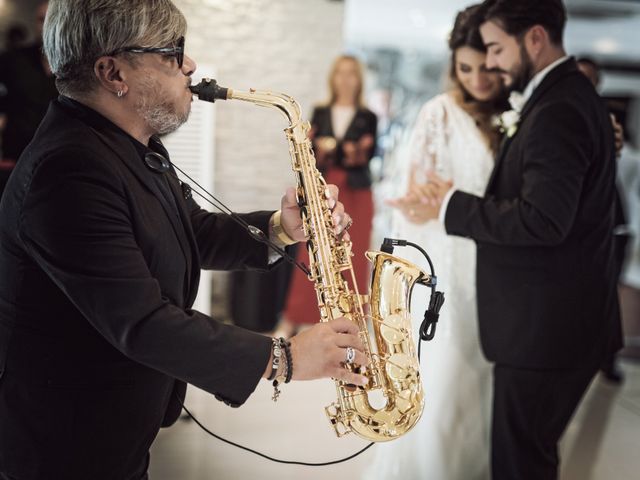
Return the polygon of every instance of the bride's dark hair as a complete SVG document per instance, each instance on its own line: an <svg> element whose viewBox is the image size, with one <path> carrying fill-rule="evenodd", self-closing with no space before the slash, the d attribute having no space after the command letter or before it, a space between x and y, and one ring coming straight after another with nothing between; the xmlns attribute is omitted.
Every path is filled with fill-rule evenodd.
<svg viewBox="0 0 640 480"><path fill-rule="evenodd" d="M492 117L508 109L507 95L505 89L494 99L487 101L480 101L474 98L462 85L458 80L456 72L456 51L463 47L468 47L485 54L486 50L480 32L480 26L484 21L484 11L480 3L466 8L458 13L448 42L451 53L450 70L449 75L453 85L452 93L457 103L470 115L475 119L478 127L487 140L494 151L499 147L500 135L496 128L492 126Z"/></svg>

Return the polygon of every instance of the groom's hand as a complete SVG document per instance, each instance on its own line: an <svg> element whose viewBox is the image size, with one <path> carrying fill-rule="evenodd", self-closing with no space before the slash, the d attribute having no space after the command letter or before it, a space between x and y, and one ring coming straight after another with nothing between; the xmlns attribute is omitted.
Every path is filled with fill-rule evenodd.
<svg viewBox="0 0 640 480"><path fill-rule="evenodd" d="M614 131L615 147L617 156L620 157L622 149L624 148L624 129L621 123L619 123L614 115L610 113L610 117L612 122L612 126Z"/></svg>

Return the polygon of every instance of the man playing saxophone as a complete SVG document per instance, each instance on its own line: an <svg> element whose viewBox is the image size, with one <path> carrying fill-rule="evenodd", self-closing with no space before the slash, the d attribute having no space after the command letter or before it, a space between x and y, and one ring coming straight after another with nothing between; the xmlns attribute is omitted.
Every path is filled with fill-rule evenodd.
<svg viewBox="0 0 640 480"><path fill-rule="evenodd" d="M51 0L45 25L44 48L62 96L52 103L44 120L9 181L0 209L0 479L146 479L150 446L160 427L172 424L179 414L187 383L199 386L231 406L240 406L254 390L260 378L275 378L277 382L331 377L361 386L367 379L343 367L344 363L368 364L356 324L341 318L317 325L291 339L290 344L220 323L191 309L197 290L200 269L270 268L273 255L228 216L209 213L199 207L169 165L169 156L156 135L172 132L188 119L192 95L188 88L197 65L184 52L185 18L169 0ZM279 246L306 240L293 188L284 195L280 211L239 215L241 220L264 231ZM345 235L350 219L337 199L337 189L329 187L326 200L332 210L336 235Z"/></svg>

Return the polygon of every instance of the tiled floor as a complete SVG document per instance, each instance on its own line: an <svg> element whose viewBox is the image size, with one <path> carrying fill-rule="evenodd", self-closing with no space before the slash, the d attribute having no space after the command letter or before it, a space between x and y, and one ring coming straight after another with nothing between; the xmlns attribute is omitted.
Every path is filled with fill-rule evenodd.
<svg viewBox="0 0 640 480"><path fill-rule="evenodd" d="M232 440L278 458L317 462L346 457L366 444L355 437L336 439L327 424L322 407L333 401L335 394L332 382L320 381L287 385L278 404L271 402L271 387L263 381L248 403L240 409L230 409L203 392L191 389L186 404L202 422L219 434ZM640 480L640 363L624 362L623 367L628 379L622 388L614 387L596 378L569 428L561 446L563 461L562 480ZM175 426L160 433L152 451L151 480L277 480L359 479L365 466L375 454L375 446L356 459L336 466L314 468L277 464L224 444L201 431L193 422L180 421Z"/></svg>

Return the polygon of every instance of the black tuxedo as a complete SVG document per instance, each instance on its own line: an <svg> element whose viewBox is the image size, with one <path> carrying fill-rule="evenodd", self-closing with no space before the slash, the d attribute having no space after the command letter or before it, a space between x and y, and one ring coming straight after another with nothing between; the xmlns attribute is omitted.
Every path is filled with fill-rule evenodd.
<svg viewBox="0 0 640 480"><path fill-rule="evenodd" d="M371 177L368 164L360 166L345 167L343 163L344 153L342 146L345 141L357 142L365 135L371 135L375 141L377 126L377 118L375 114L364 107L359 107L356 112L353 119L343 137L338 143L336 150L335 161L335 165L347 169L347 180L349 187L357 189L368 188L371 186ZM330 106L315 107L310 122L313 128L314 137L336 137L333 129ZM373 156L375 149L375 143L366 154L369 161Z"/></svg>
<svg viewBox="0 0 640 480"><path fill-rule="evenodd" d="M267 248L256 242L226 216L211 214L199 208L171 175L152 172L142 161L147 148L89 108L62 97L53 104L10 179L0 207L0 473L16 479L72 479L138 480L146 473L149 448L160 427L173 423L180 412L178 398L184 398L185 382L196 385L232 405L242 404L255 388L268 362L271 342L269 338L217 322L191 308L197 292L200 269L268 268ZM266 232L271 212L248 214L244 219ZM158 140L152 139L151 149L166 153Z"/></svg>
<svg viewBox="0 0 640 480"><path fill-rule="evenodd" d="M503 145L483 199L458 191L451 198L446 214L447 233L475 239L478 245L477 262L478 305L483 348L489 360L514 366L538 368L572 368L597 363L601 360L616 303L615 278L612 253L615 188L615 154L611 122L599 95L577 69L573 60L569 60L551 71L537 88L523 110L518 132Z"/></svg>
<svg viewBox="0 0 640 480"><path fill-rule="evenodd" d="M604 104L588 80L578 70L574 60L570 59L551 70L524 106L516 135L504 141L484 198L461 192L454 192L447 209L445 222L447 233L472 238L477 242L477 289L481 342L487 358L496 363L493 441L495 478L553 478L557 463L555 444L606 350L617 313L616 282L613 259L613 240L615 185L615 150L611 122ZM523 436L535 433L545 437L525 440ZM547 408L548 412L542 414L535 408ZM534 401L533 393L541 395ZM539 426L526 424L527 420Z"/></svg>

